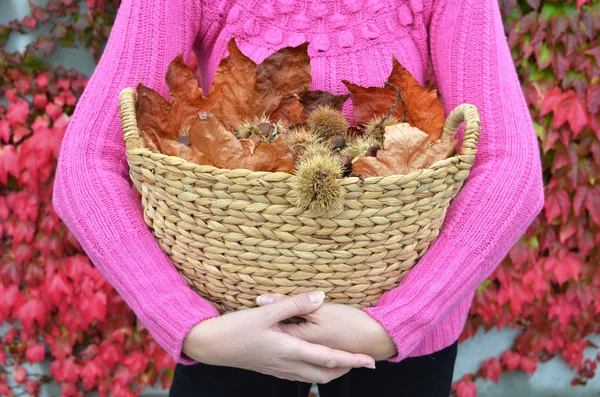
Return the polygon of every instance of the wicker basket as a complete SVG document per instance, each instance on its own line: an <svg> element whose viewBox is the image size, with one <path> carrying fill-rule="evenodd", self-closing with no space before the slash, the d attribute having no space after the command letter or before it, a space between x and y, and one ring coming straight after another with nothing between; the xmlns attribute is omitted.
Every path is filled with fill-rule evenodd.
<svg viewBox="0 0 600 397"><path fill-rule="evenodd" d="M438 236L447 208L467 177L474 160L480 131L478 110L473 105L459 105L447 118L443 134L453 133L466 121L464 137L459 154L438 162L425 169L398 176L342 179L341 183L346 192L344 209L326 218L293 206L295 176L287 173L256 172L243 169L230 170L194 164L179 158L153 152L146 148L137 128L135 109L136 93L128 87L120 94L120 108L131 178L142 197L145 220L152 230L158 242L193 290L209 300L222 312L257 306L254 298L263 293L295 294L315 290L324 290L328 301L360 307L373 306L385 291L393 289L414 265Z"/></svg>

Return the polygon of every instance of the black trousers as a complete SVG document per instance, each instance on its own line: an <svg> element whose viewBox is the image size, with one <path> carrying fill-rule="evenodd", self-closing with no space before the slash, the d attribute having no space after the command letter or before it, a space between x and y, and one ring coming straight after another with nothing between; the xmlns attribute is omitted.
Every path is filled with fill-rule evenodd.
<svg viewBox="0 0 600 397"><path fill-rule="evenodd" d="M453 345L427 356L408 358L398 363L383 361L376 363L377 369L373 370L364 368L354 369L345 375L319 387L320 397L448 397L450 391L457 350L457 342ZM250 371L234 368L197 364L190 366L177 364L169 397L307 397L311 384L288 381Z"/></svg>

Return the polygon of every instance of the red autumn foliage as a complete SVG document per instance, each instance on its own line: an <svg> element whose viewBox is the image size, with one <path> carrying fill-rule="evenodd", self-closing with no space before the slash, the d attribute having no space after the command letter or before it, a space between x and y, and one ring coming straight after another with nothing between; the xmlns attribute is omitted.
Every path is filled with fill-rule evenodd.
<svg viewBox="0 0 600 397"><path fill-rule="evenodd" d="M97 59L112 23L118 0L86 0L88 12L77 18L83 1L49 0L44 8L33 4L30 16L0 27L0 47L15 32L28 33L35 27L51 27L22 53L10 53L0 48L0 92L9 106L0 105L0 223L3 243L0 247L0 321L7 322L9 330L0 337L0 395L38 394L42 384L58 382L64 396L82 396L86 390L97 390L100 395L130 396L143 387L161 382L164 387L171 386L173 362L136 321L131 312L85 256L69 231L62 225L52 209L50 193L60 142L74 107L85 86L87 78L75 71L51 67L42 59L52 51L56 43L85 45ZM479 370L452 386L458 397L476 396L476 378L500 379L504 371L534 372L538 364L558 355L578 371L572 385L581 385L594 376L599 359L583 359L584 348L598 349L585 340L590 334L599 334L600 292L600 227L600 82L591 77L600 75L600 5L589 0L501 0L509 41L540 140L547 190L546 208L492 276L479 288L462 339L472 336L478 328L509 327L521 330L511 350L486 361ZM24 365L44 359L50 362L49 376L26 372ZM299 99L303 105L328 99L313 93ZM7 378L20 382L11 389L7 384Z"/></svg>

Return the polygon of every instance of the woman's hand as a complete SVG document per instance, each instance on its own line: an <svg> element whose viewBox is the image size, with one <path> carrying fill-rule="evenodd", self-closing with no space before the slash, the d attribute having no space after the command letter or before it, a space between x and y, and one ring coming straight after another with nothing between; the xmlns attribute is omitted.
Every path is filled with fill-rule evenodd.
<svg viewBox="0 0 600 397"><path fill-rule="evenodd" d="M375 367L373 358L364 354L355 354L308 342L283 332L279 323L290 318L308 315L323 304L323 293L311 293L294 296L268 306L239 311L204 321L193 327L183 342L183 352L189 357L202 363L246 369L284 379L307 382L326 383L346 373L353 367Z"/></svg>
<svg viewBox="0 0 600 397"><path fill-rule="evenodd" d="M361 310L345 305L325 303L317 310L305 315L300 316L305 322L280 325L284 332L308 342L323 345L350 352L367 354L377 360L387 359L397 354L396 345L380 323ZM282 295L263 295L257 300L261 306L267 307L272 304L278 304L294 298Z"/></svg>

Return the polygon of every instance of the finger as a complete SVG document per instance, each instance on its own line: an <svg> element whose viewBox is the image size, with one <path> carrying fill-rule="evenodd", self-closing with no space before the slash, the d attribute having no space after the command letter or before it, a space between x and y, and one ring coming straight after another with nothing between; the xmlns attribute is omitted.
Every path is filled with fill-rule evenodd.
<svg viewBox="0 0 600 397"><path fill-rule="evenodd" d="M263 294L265 295L261 295L256 298L256 303L260 306L265 306L269 304L280 302L286 299L292 298L289 296L281 294Z"/></svg>
<svg viewBox="0 0 600 397"><path fill-rule="evenodd" d="M307 323L293 324L294 323L288 324L284 324L282 322L279 326L282 331L287 334L299 339L306 341L310 343L316 343L320 335L315 335L315 332L305 332Z"/></svg>
<svg viewBox="0 0 600 397"><path fill-rule="evenodd" d="M264 307L267 314L268 321L273 325L292 317L299 317L311 313L317 309L322 305L324 298L324 293L320 291L300 294L269 305Z"/></svg>
<svg viewBox="0 0 600 397"><path fill-rule="evenodd" d="M365 354L357 354L331 348L321 345L311 343L298 339L289 344L293 354L292 359L299 360L318 366L332 369L335 368L349 368L347 367L357 368L364 367L371 368L375 368L375 362L373 358Z"/></svg>
<svg viewBox="0 0 600 397"><path fill-rule="evenodd" d="M325 368L303 362L294 363L295 376L293 376L294 380L311 383L325 384L349 372L353 368Z"/></svg>

